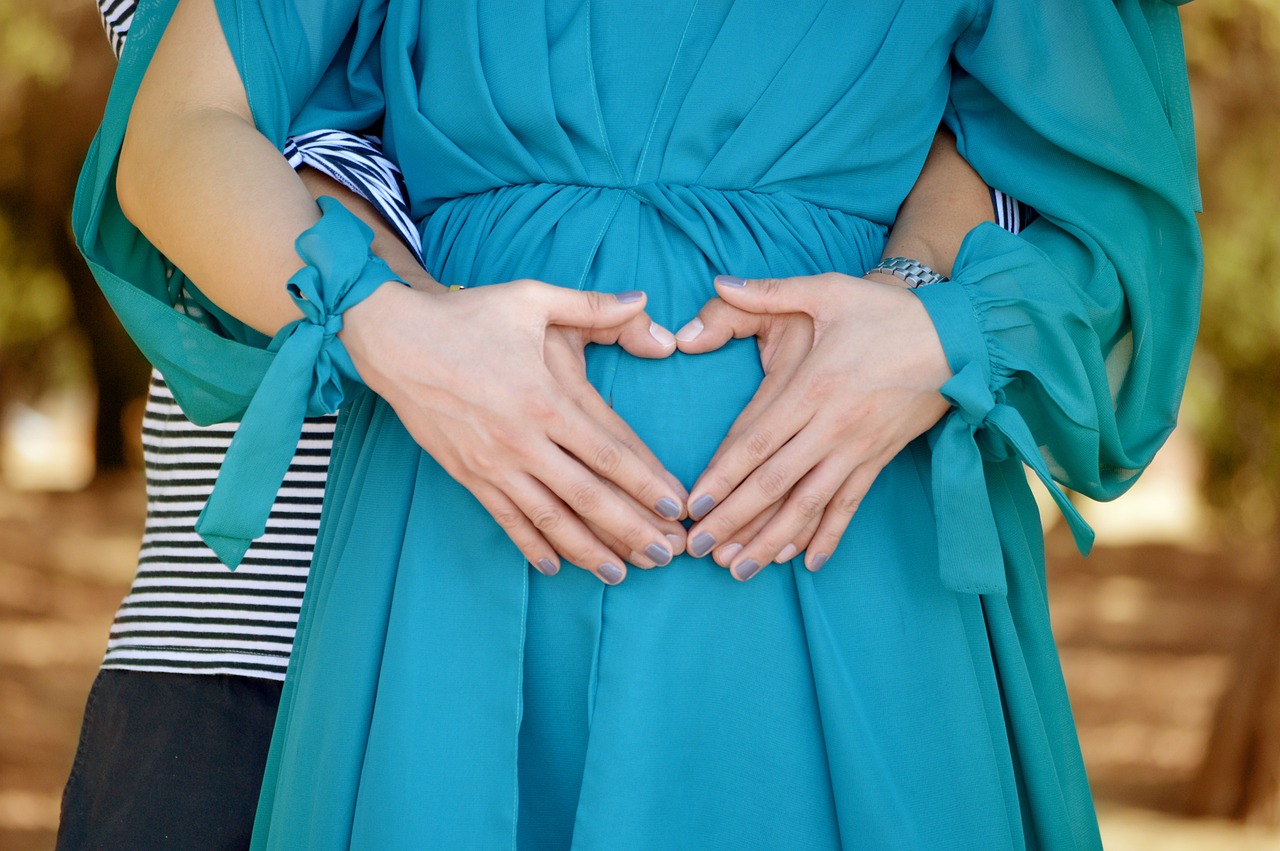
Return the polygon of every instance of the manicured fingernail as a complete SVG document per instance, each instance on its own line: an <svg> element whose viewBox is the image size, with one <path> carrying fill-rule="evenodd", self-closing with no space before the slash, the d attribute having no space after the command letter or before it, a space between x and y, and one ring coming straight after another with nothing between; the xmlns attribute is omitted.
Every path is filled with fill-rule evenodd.
<svg viewBox="0 0 1280 851"><path fill-rule="evenodd" d="M598 573L605 582L610 585L615 585L619 583L623 580L624 574L620 567L612 563L604 563L598 567Z"/></svg>
<svg viewBox="0 0 1280 851"><path fill-rule="evenodd" d="M655 543L647 546L644 551L646 556L659 566L664 566L670 563L672 556L671 551L660 545Z"/></svg>
<svg viewBox="0 0 1280 851"><path fill-rule="evenodd" d="M680 505L674 500L667 497L663 497L656 502L655 508L659 515L668 520L677 520L680 514Z"/></svg>
<svg viewBox="0 0 1280 851"><path fill-rule="evenodd" d="M743 549L743 545L736 543L729 543L717 551L715 556L718 563L727 568L737 554Z"/></svg>
<svg viewBox="0 0 1280 851"><path fill-rule="evenodd" d="M690 342L699 336L704 329L704 324L699 318L695 317L676 332L675 337L679 342Z"/></svg>
<svg viewBox="0 0 1280 851"><path fill-rule="evenodd" d="M543 574L548 576L552 576L558 573L559 567L556 563L549 559L545 558L538 560L534 565L536 569Z"/></svg>
<svg viewBox="0 0 1280 851"><path fill-rule="evenodd" d="M699 520L709 512L714 507L716 500L710 494L704 494L692 502L689 507L689 513L695 520Z"/></svg>
<svg viewBox="0 0 1280 851"><path fill-rule="evenodd" d="M705 532L701 532L691 540L688 552L695 557L700 558L704 556L714 548L716 541L713 536Z"/></svg>
<svg viewBox="0 0 1280 851"><path fill-rule="evenodd" d="M670 347L676 345L676 339L674 335L664 327L656 323L651 322L649 330L652 337L664 347Z"/></svg>
<svg viewBox="0 0 1280 851"><path fill-rule="evenodd" d="M741 581L745 581L751 578L759 572L761 568L761 564L753 559L747 559L734 567L731 572Z"/></svg>
<svg viewBox="0 0 1280 851"><path fill-rule="evenodd" d="M779 552L775 559L775 563L782 564L792 559L798 551L795 545L789 543Z"/></svg>
<svg viewBox="0 0 1280 851"><path fill-rule="evenodd" d="M733 288L741 288L746 285L746 281L741 277L726 275L721 275L716 277L715 282L721 285Z"/></svg>
<svg viewBox="0 0 1280 851"><path fill-rule="evenodd" d="M617 292L616 297L619 302L626 304L633 303L640 300L644 297L644 292L637 290Z"/></svg>
<svg viewBox="0 0 1280 851"><path fill-rule="evenodd" d="M824 553L818 553L813 555L807 568L810 572L817 572L824 566L828 559L828 554Z"/></svg>
<svg viewBox="0 0 1280 851"><path fill-rule="evenodd" d="M683 550L685 546L685 537L673 534L668 534L664 536L670 544L670 548L673 553L678 552Z"/></svg>

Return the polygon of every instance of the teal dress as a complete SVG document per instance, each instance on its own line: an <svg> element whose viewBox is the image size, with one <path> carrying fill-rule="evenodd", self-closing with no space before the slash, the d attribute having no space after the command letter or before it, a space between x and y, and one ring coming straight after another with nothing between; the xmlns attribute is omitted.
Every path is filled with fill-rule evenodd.
<svg viewBox="0 0 1280 851"><path fill-rule="evenodd" d="M1133 481L1173 427L1196 325L1200 264L1190 120L1176 9L1160 0L739 0L527 0L336 0L326 3L217 0L220 17L260 128L272 140L319 127L363 128L383 118L386 149L402 167L430 273L443 282L477 286L523 278L600 291L646 290L655 320L678 328L712 295L712 277L861 273L874 263L941 120L988 183L1036 206L1043 216L1019 237L984 224L966 238L951 281L919 290L957 376L943 389L954 410L884 468L827 567L810 575L796 559L740 584L709 561L685 557L611 587L574 568L548 578L533 571L476 500L415 445L387 404L355 384L346 387L322 527L262 793L255 849L1098 848L1097 826L1048 619L1040 522L1023 466L1097 499L1117 496ZM134 90L174 4L144 0L76 203L75 232L108 297L195 420L240 417L279 354L208 302L121 217L112 176ZM677 477L691 485L762 378L756 346L747 339L712 354L641 361L612 346L589 350L588 377ZM253 452L286 452L291 435L275 433ZM173 309L182 289L203 306L197 317ZM1062 497L1082 546L1090 535ZM231 494L261 483L224 481Z"/></svg>

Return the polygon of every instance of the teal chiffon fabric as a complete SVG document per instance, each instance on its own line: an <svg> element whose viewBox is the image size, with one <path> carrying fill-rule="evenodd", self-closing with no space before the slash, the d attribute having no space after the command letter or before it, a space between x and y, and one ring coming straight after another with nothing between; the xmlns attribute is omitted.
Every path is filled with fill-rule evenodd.
<svg viewBox="0 0 1280 851"><path fill-rule="evenodd" d="M956 409L884 468L828 566L810 575L797 559L740 584L711 562L683 557L610 588L571 566L550 578L532 571L479 504L412 441L387 405L365 390L350 394L339 424L322 527L263 789L255 849L1097 848L1101 844L1049 623L1040 522L1022 465L1095 498L1113 498L1130 485L1173 427L1195 332L1200 274L1193 150L1176 8L1157 0L886 0L689 0L660 4L599 0L333 0L327 3L216 0L259 127L271 140L318 127L362 129L382 117L386 147L403 169L430 273L443 282L478 286L526 277L574 288L646 291L655 320L678 328L712 295L711 277L861 273L872 264L942 120L987 182L1037 207L1044 216L1018 237L985 225L966 238L951 281L920 290L957 377L943 390ZM123 320L197 421L240 416L272 359L263 342L195 293L203 319L172 310L184 281L120 215L113 172L133 94L172 8L172 0L143 0L77 200L74 225L83 250ZM588 351L588 378L675 474L691 484L762 378L754 343L740 340L711 355L643 361L611 347Z"/></svg>

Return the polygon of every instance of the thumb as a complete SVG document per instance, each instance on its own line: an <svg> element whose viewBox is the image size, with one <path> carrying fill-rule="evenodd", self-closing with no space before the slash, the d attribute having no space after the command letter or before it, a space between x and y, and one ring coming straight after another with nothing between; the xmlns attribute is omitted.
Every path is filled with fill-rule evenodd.
<svg viewBox="0 0 1280 851"><path fill-rule="evenodd" d="M815 309L819 287L815 285L823 276L806 276L783 278L744 279L736 276L721 275L715 278L715 285L718 295L730 305L752 313L804 313L812 315Z"/></svg>
<svg viewBox="0 0 1280 851"><path fill-rule="evenodd" d="M587 290L579 290L539 283L537 285L540 304L547 323L580 328L605 328L621 325L644 311L646 295L638 290L626 291L614 294Z"/></svg>

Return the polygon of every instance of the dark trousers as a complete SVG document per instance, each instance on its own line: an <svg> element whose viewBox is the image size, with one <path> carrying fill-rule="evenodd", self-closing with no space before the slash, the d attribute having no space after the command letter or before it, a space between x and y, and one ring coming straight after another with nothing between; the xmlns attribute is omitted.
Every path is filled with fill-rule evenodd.
<svg viewBox="0 0 1280 851"><path fill-rule="evenodd" d="M116 670L101 670L88 696L79 746L63 796L58 851L181 849L185 851L227 851L248 848L263 773L282 686L280 682L244 676L157 673Z"/></svg>

